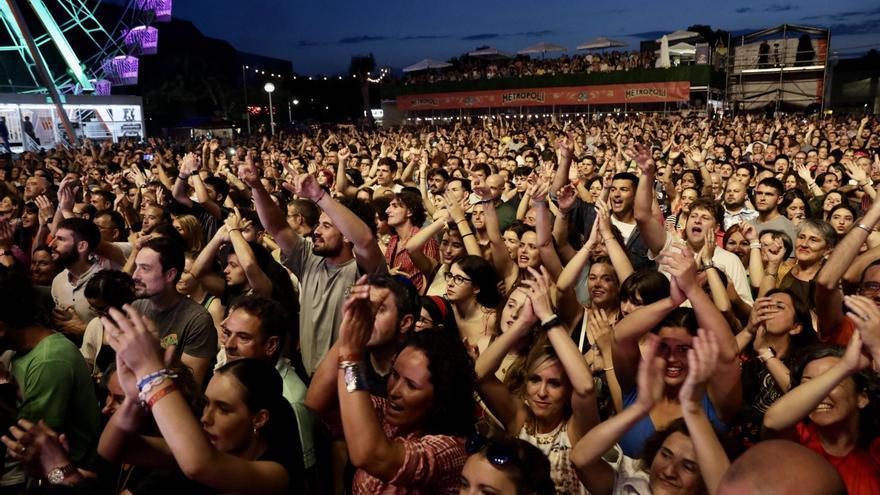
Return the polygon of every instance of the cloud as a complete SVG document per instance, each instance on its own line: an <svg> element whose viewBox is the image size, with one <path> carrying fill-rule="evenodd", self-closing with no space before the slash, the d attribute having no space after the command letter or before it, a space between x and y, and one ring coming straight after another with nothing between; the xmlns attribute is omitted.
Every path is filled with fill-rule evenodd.
<svg viewBox="0 0 880 495"><path fill-rule="evenodd" d="M359 36L345 37L338 40L338 44L354 44L374 42L387 40L388 38L384 36L377 36L361 35Z"/></svg>
<svg viewBox="0 0 880 495"><path fill-rule="evenodd" d="M663 36L672 32L671 30L666 30L662 31L650 31L634 33L625 34L624 36L642 39L657 39Z"/></svg>
<svg viewBox="0 0 880 495"><path fill-rule="evenodd" d="M409 35L407 36L402 36L395 39L405 41L412 40L425 40L446 39L451 37L447 35Z"/></svg>
<svg viewBox="0 0 880 495"><path fill-rule="evenodd" d="M462 37L461 40L468 41L476 41L493 39L501 37L502 35L498 33L482 33L478 34L475 34Z"/></svg>
<svg viewBox="0 0 880 495"><path fill-rule="evenodd" d="M735 9L735 12L739 14L747 13L753 11L753 9L749 7L743 7Z"/></svg>
<svg viewBox="0 0 880 495"><path fill-rule="evenodd" d="M829 22L846 22L850 20L850 18L857 17L861 18L868 17L880 16L880 8L857 11L851 11L821 15L813 15L802 17L802 20L819 20Z"/></svg>
<svg viewBox="0 0 880 495"><path fill-rule="evenodd" d="M321 43L309 40L299 40L293 45L296 47L309 47L322 45L324 43Z"/></svg>
<svg viewBox="0 0 880 495"><path fill-rule="evenodd" d="M799 9L800 7L796 5L790 4L773 4L763 9L764 12L784 12Z"/></svg>
<svg viewBox="0 0 880 495"><path fill-rule="evenodd" d="M530 38L544 37L556 34L555 30L544 29L546 30L525 31L505 33L481 33L464 36L459 39L464 41L481 41L493 39L521 37Z"/></svg>

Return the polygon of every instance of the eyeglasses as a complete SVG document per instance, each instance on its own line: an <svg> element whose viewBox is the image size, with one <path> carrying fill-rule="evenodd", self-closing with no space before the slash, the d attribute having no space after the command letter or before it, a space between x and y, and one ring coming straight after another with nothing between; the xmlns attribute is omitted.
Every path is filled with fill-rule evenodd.
<svg viewBox="0 0 880 495"><path fill-rule="evenodd" d="M429 318L422 316L420 316L417 322L420 325L426 327L430 327L434 325L434 321Z"/></svg>
<svg viewBox="0 0 880 495"><path fill-rule="evenodd" d="M444 272L444 280L449 284L450 282L456 285L462 285L466 282L472 282L472 280L468 278L458 275L453 274L450 272Z"/></svg>

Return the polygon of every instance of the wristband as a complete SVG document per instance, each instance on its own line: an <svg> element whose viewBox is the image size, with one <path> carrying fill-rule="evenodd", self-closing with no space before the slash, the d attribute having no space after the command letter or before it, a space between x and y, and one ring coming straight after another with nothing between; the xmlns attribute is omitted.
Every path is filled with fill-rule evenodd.
<svg viewBox="0 0 880 495"><path fill-rule="evenodd" d="M173 381L170 385L163 388L157 391L150 397L146 403L146 409L150 411L157 402L171 393L178 390L177 386Z"/></svg>
<svg viewBox="0 0 880 495"><path fill-rule="evenodd" d="M462 239L468 236L472 236L475 235L471 232L465 234L461 234Z"/></svg>
<svg viewBox="0 0 880 495"><path fill-rule="evenodd" d="M344 380L347 392L352 393L358 391L365 391L369 392L369 385L367 381L366 374L360 362L349 361L340 363L339 367L344 373Z"/></svg>
<svg viewBox="0 0 880 495"><path fill-rule="evenodd" d="M151 382L161 377L177 378L177 374L176 374L165 368L164 368L152 373L146 375L140 379L139 379L137 384L139 391L143 391L146 386Z"/></svg>
<svg viewBox="0 0 880 495"><path fill-rule="evenodd" d="M349 354L339 354L337 362L340 365L345 362L359 362L362 360L362 356L360 352L353 352Z"/></svg>
<svg viewBox="0 0 880 495"><path fill-rule="evenodd" d="M556 326L561 324L561 320L555 313L552 317L545 321L542 321L540 327L541 331L547 331L551 329Z"/></svg>
<svg viewBox="0 0 880 495"><path fill-rule="evenodd" d="M752 242L754 243L750 243L750 249L761 249L762 247L762 246L760 242Z"/></svg>
<svg viewBox="0 0 880 495"><path fill-rule="evenodd" d="M856 227L861 229L868 233L869 235L872 231L873 230L866 225L862 223L860 223L856 225Z"/></svg>
<svg viewBox="0 0 880 495"><path fill-rule="evenodd" d="M776 278L778 277L778 272L774 273L768 272L765 271L765 276L768 276Z"/></svg>

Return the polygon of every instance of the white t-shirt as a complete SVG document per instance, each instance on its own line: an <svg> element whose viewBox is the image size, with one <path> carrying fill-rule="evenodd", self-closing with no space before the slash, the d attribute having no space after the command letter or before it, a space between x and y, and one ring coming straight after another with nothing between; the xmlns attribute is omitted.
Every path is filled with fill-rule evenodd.
<svg viewBox="0 0 880 495"><path fill-rule="evenodd" d="M713 255L712 262L722 271L733 285L740 298L745 302L749 304L753 304L753 299L747 276L746 270L741 261L736 255L720 247L716 246ZM669 249L673 242L684 243L680 237L667 232L664 245L661 251ZM669 278L670 276L663 268L658 266L658 271ZM655 256L649 251L648 258L654 260Z"/></svg>
<svg viewBox="0 0 880 495"><path fill-rule="evenodd" d="M618 228L622 235L625 244L629 242L630 239L637 226L636 222L631 224L622 222L618 220L611 214L611 223Z"/></svg>

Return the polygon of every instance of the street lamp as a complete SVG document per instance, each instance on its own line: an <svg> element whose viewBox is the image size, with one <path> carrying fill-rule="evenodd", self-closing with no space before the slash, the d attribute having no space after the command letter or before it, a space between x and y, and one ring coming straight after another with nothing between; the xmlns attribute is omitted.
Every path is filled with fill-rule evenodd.
<svg viewBox="0 0 880 495"><path fill-rule="evenodd" d="M299 102L299 100L294 98L295 99L289 100L288 101L288 105L289 121L292 125L293 122L292 115L292 109L291 104L294 106L298 106Z"/></svg>
<svg viewBox="0 0 880 495"><path fill-rule="evenodd" d="M272 82L267 82L264 86L264 90L268 93L269 99L270 121L271 134L274 138L275 133L274 130L275 123L274 125L274 115L272 103L272 94L276 88Z"/></svg>

